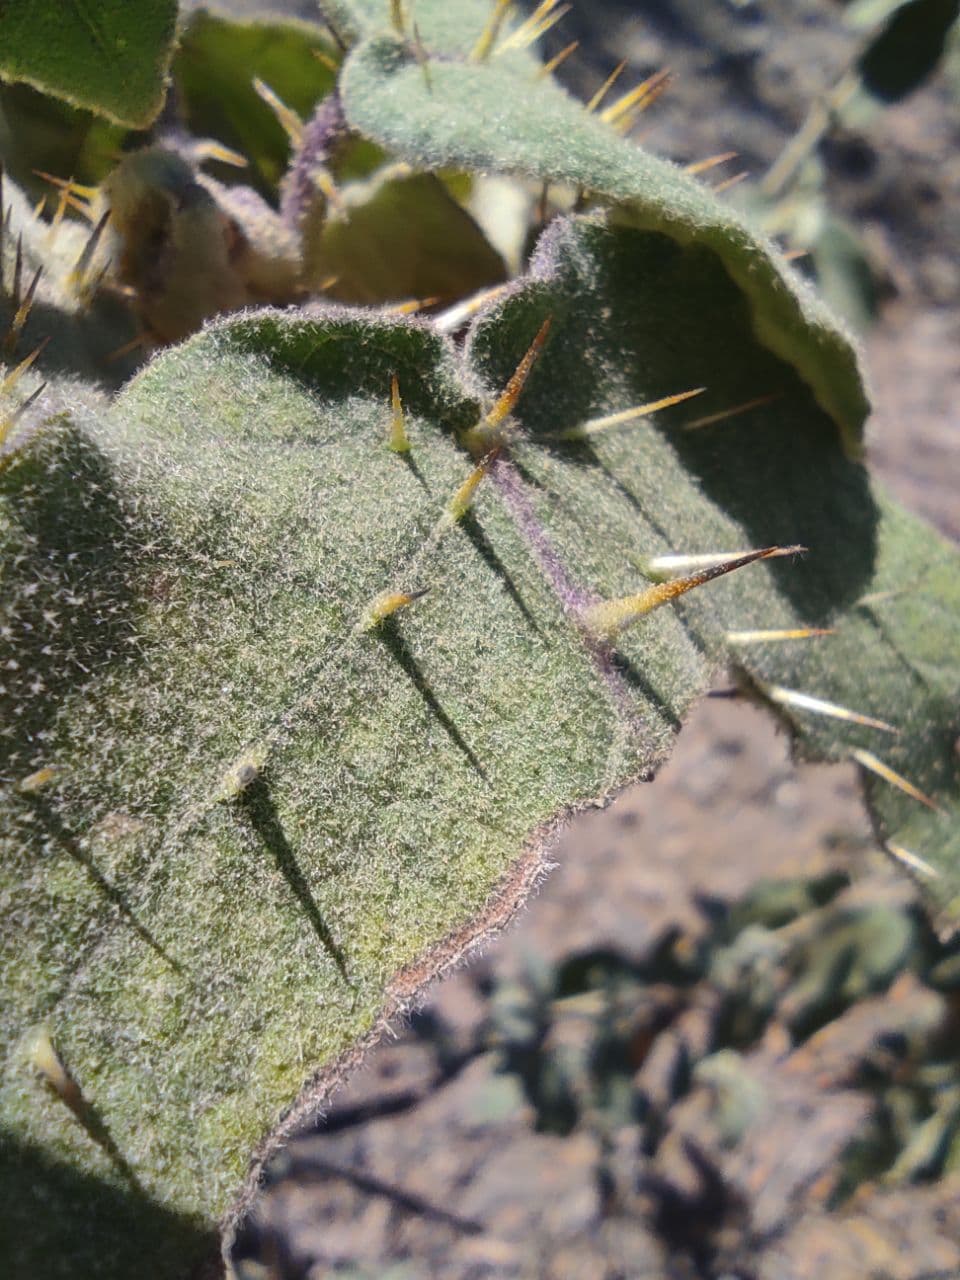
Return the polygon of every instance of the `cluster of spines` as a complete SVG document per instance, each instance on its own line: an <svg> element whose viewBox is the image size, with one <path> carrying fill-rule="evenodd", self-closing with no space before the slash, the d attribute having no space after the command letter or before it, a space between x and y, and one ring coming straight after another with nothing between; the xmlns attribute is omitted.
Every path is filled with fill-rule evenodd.
<svg viewBox="0 0 960 1280"><path fill-rule="evenodd" d="M94 224L67 282L82 306L88 304L103 285L110 263L105 263L94 271L92 267L109 218L109 210L97 218L94 202L98 189L37 171L37 175L54 186L58 192L57 204L48 226L48 237L55 235L69 208ZM10 315L5 331L0 337L0 357L5 363L14 357L33 309L44 268L38 265L28 281L25 276L22 229L17 234L9 285L3 275L8 242L12 247L12 206L5 206L3 187L3 169L0 163L0 296L9 297ZM7 467L17 452L15 442L18 426L46 389L46 383L41 383L24 399L9 408L5 402L42 354L49 340L45 338L5 373L0 383L0 472ZM43 197L34 210L34 217L40 219L47 203ZM142 344L139 336L131 346Z"/></svg>
<svg viewBox="0 0 960 1280"><path fill-rule="evenodd" d="M508 52L529 48L547 34L569 13L573 6L560 0L541 0L530 13L504 35L504 29L517 12L516 0L496 0L489 19L469 55L470 61L477 63L488 61ZM627 66L625 59L616 65L586 104L586 111L594 114L616 131L625 134L630 132L643 112L649 109L670 86L673 73L667 67L652 74L607 105L607 98ZM537 78L545 78L559 69L578 49L579 41L571 41L539 68ZM727 151L687 165L687 172L693 176L704 173L735 158L737 152ZM400 35L405 35L408 22L400 0L393 0L394 25ZM742 170L715 186L714 191L719 193L744 180L749 174Z"/></svg>
<svg viewBox="0 0 960 1280"><path fill-rule="evenodd" d="M495 0L488 20L469 53L468 60L475 64L491 61L506 53L528 49L544 37L571 11L574 5L556 0L541 0L528 15L508 26L518 16L516 0ZM663 69L648 77L607 106L603 105L610 91L626 67L625 59L609 75L587 104L587 112L593 112L618 132L629 133L639 116L651 106L669 86L672 76L670 69ZM414 15L415 6L411 0L390 0L391 25L398 36L408 42L422 68L427 85L431 88L429 61ZM557 70L579 47L579 41L572 41L537 69L537 79L545 78ZM736 153L726 153L690 167L692 172L702 172L731 158Z"/></svg>
<svg viewBox="0 0 960 1280"><path fill-rule="evenodd" d="M22 231L17 236L12 275L9 290L3 274L7 243L12 240L12 206L5 207L3 184L3 168L0 164L0 297L9 294L11 314L6 330L0 338L0 358L5 362L14 355L25 326L31 312L42 273L42 267L37 268L25 288ZM0 471L4 470L15 454L14 441L17 426L43 393L46 384L41 384L26 398L8 409L5 402L42 353L46 344L45 340L5 374L0 382Z"/></svg>

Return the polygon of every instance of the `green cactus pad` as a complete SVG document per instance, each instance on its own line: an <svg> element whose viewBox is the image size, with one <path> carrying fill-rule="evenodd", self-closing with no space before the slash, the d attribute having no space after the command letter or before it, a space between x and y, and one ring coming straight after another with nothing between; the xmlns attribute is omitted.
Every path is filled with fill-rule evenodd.
<svg viewBox="0 0 960 1280"><path fill-rule="evenodd" d="M177 17L177 0L73 0L68 5L56 0L6 0L1 16L0 78L25 82L132 127L145 127L155 118L163 103Z"/></svg>
<svg viewBox="0 0 960 1280"><path fill-rule="evenodd" d="M189 15L171 70L190 132L197 137L214 139L238 151L248 161L248 169L240 173L267 192L272 192L285 170L291 145L276 117L253 89L254 78L262 80L295 114L308 115L314 103L333 86L333 72L315 56L316 51L329 55L334 51L324 32L312 24L274 20L240 22L202 10Z"/></svg>
<svg viewBox="0 0 960 1280"><path fill-rule="evenodd" d="M431 532L473 464L451 435L478 416L449 351L428 329L343 316L301 321L264 313L221 323L155 362L127 389L110 419L84 431L56 423L33 436L5 473L5 559L12 567L6 594L17 669L8 671L6 713L17 710L18 740L6 751L6 892L15 894L23 928L5 958L5 1121L24 1147L103 1179L76 1186L57 1216L78 1221L75 1265L86 1244L118 1272L132 1242L84 1237L92 1185L115 1197L131 1179L179 1220L224 1211L256 1139L315 1068L330 1064L375 1027L381 1014L506 916L538 873L544 837L565 805L599 796L658 762L674 728L641 694L618 703L487 481L474 513L431 548ZM23 1064L22 1035L42 1021L94 1106L124 1162L102 1149ZM386 588L430 593L379 631L359 631L367 604ZM679 714L708 678L708 661L681 637L674 714ZM387 449L392 373L409 411L410 460ZM14 1212L32 1213L33 1202L3 1187ZM40 1268L24 1226L21 1263ZM176 1260L164 1254L150 1274L176 1274ZM649 713L650 733L632 732Z"/></svg>
<svg viewBox="0 0 960 1280"><path fill-rule="evenodd" d="M507 269L478 226L435 176L428 174L391 173L389 169L366 182L351 184L343 190L340 204L335 208L314 208L301 222L305 281L316 289L332 278L325 291L330 298L367 304L406 299L437 299L450 301L505 280Z"/></svg>
<svg viewBox="0 0 960 1280"><path fill-rule="evenodd" d="M783 686L891 724L895 734L777 703L802 755L839 761L864 750L910 781L943 810L937 813L864 768L867 791L880 837L920 855L931 871L919 871L947 929L960 923L957 716L960 694L960 558L953 547L870 485L865 468L847 458L797 371L753 343L749 309L714 256L703 248L682 250L666 236L614 228L599 218L556 223L542 241L526 281L476 322L470 357L492 383L506 376L518 344L547 314L553 317L552 338L530 381L521 410L531 440L518 447L518 458L541 490L561 494L591 485L575 501L583 527L563 532L571 559L592 544L602 559L610 554L595 525L598 511L611 511L616 494L634 509L619 538L632 542L619 592L629 591L629 570L664 552L728 551L771 543L806 545L810 552L792 564L773 564L768 572L747 572L678 601L676 612L696 625L706 646L718 632L819 627L835 634L802 641L756 641L725 646L748 691L766 701L764 687ZM613 428L579 444L556 439L577 423L699 385L707 388L703 396L660 414L656 423ZM775 398L701 428L684 426L765 396ZM650 671L650 629L637 636L636 664ZM565 523L573 501L555 501L543 518Z"/></svg>

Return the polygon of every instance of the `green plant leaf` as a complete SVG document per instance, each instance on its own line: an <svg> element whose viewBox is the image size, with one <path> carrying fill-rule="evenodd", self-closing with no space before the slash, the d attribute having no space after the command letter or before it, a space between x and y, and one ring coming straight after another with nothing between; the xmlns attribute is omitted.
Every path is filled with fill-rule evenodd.
<svg viewBox="0 0 960 1280"><path fill-rule="evenodd" d="M378 303L391 300L437 298L450 301L505 280L506 267L476 223L432 174L397 173L388 169L365 183L355 183L342 189L339 206L332 208L320 199L314 201L311 212L301 222L305 283L318 290L329 277L336 281L325 290L329 297L357 303Z"/></svg>
<svg viewBox="0 0 960 1280"><path fill-rule="evenodd" d="M880 31L870 42L858 61L858 70L864 85L872 94L886 102L898 101L915 91L934 70L943 55L950 32L956 23L960 12L959 0L908 0L898 6L887 18Z"/></svg>
<svg viewBox="0 0 960 1280"><path fill-rule="evenodd" d="M623 217L643 229L661 231L682 245L700 245L716 254L752 306L754 330L765 346L795 366L841 429L848 449L855 455L867 406L850 341L827 309L772 247L693 179L674 166L631 145L552 82L497 56L482 64L447 58L431 58L427 76L414 49L394 37L377 35L356 46L345 62L340 87L348 123L395 155L420 168L514 173L581 187L604 200L620 202Z"/></svg>
<svg viewBox="0 0 960 1280"><path fill-rule="evenodd" d="M0 79L24 81L41 90L63 98L77 106L89 108L117 122L134 127L146 127L156 116L162 106L175 32L177 12L176 0L74 0L66 5L57 0L6 0L0 18Z"/></svg>
<svg viewBox="0 0 960 1280"><path fill-rule="evenodd" d="M45 197L49 206L57 197L48 181L38 176L38 171L61 177L70 177L83 185L97 185L113 167L128 132L124 127L108 121L90 111L75 107L60 99L43 94L25 84L0 83L0 149L6 173L35 201Z"/></svg>
<svg viewBox="0 0 960 1280"><path fill-rule="evenodd" d="M272 194L287 166L291 144L278 120L253 87L254 78L262 81L294 112L304 117L333 86L333 72L314 55L318 51L328 55L336 52L323 29L303 22L270 20L239 22L202 10L191 15L184 28L172 69L172 78L180 95L185 121L194 137L213 139L245 156L250 168L240 174L267 194ZM235 181L238 170L224 170L222 176Z"/></svg>

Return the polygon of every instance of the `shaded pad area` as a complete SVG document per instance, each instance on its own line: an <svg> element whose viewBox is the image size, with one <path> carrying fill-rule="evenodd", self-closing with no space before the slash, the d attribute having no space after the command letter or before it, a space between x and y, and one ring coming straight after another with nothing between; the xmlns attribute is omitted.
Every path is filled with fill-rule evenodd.
<svg viewBox="0 0 960 1280"><path fill-rule="evenodd" d="M515 455L535 490L538 515L584 583L595 583L612 535L620 544L619 572L602 593L616 596L642 588L644 562L658 554L727 551L773 543L806 545L807 556L738 575L688 596L620 640L622 657L670 700L676 674L675 652L662 647L683 618L693 641L709 648L731 631L823 626L836 633L816 640L739 645L728 652L754 692L760 683L787 687L888 722L896 734L791 708L786 716L804 755L837 760L866 749L921 788L943 808L939 814L871 775L867 787L880 837L901 843L928 862L936 874L926 877L944 922L957 922L957 756L955 744L960 720L960 579L957 553L932 530L871 491L865 469L847 458L831 425L795 372L752 339L749 312L714 255L698 247L683 251L664 236L609 226L597 217L556 224L541 242L527 282L478 321L470 348L471 361L496 385L547 314L554 317L549 343L520 409L530 436ZM703 396L648 419L567 443L556 436L588 419L702 385ZM768 395L770 401L700 428L684 425Z"/></svg>
<svg viewBox="0 0 960 1280"><path fill-rule="evenodd" d="M303 237L304 277L313 288L325 288L331 298L370 304L393 300L414 299L453 300L505 280L505 264L467 212L456 201L438 178L431 174L392 173L389 168L366 183L353 184L342 193L339 206L328 210L325 200L315 201L300 226Z"/></svg>
<svg viewBox="0 0 960 1280"><path fill-rule="evenodd" d="M179 1280L185 1275L184 1259L216 1260L219 1250L216 1233L209 1222L168 1211L121 1177L81 1171L75 1164L56 1160L45 1147L0 1138L0 1178L5 1189L15 1184L20 1194L4 1199L4 1266L7 1275L17 1278L41 1275L68 1280L78 1275L78 1266L89 1265L86 1274L96 1274L107 1280L119 1280L142 1274Z"/></svg>
<svg viewBox="0 0 960 1280"><path fill-rule="evenodd" d="M273 193L288 164L290 141L273 112L258 96L251 83L258 77L293 111L305 116L333 84L333 72L314 55L317 50L329 57L334 52L324 30L312 24L272 16L272 20L240 22L203 10L192 13L186 22L172 68L173 81L182 100L185 123L196 138L211 138L238 151L247 161L247 170L223 169L225 179L250 181L268 196Z"/></svg>
<svg viewBox="0 0 960 1280"><path fill-rule="evenodd" d="M666 550L704 551L820 541L811 551L831 549L831 555L780 568L777 580L811 622L860 596L873 571L877 514L865 469L844 457L833 426L795 370L755 341L749 306L715 253L701 246L682 247L666 235L611 227L602 215L587 219L557 222L541 241L524 287L476 331L472 352L496 383L512 360L512 329L535 330L544 314L555 318L548 350L534 373L522 416L531 436L572 474L578 467L601 488L615 487L669 537L670 546L634 545L636 556ZM658 429L629 423L569 444L556 437L590 419L696 388L706 389L695 400L657 415ZM699 494L740 528L747 542L706 544L710 529L695 503ZM699 429L685 426L769 396L771 401ZM687 492L687 502L674 495L677 483ZM630 473L617 470L622 457Z"/></svg>

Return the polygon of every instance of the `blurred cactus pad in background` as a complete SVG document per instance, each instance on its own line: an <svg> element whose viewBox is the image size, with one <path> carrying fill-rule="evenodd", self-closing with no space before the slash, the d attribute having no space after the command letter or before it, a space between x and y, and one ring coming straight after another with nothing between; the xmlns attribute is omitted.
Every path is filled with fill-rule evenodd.
<svg viewBox="0 0 960 1280"><path fill-rule="evenodd" d="M787 727L800 758L857 763L877 842L925 889L926 915L887 923L924 975L959 924L960 580L956 550L872 484L861 454L868 401L850 334L778 248L710 188L716 156L683 169L642 150L628 135L664 78L614 86L586 106L561 89L536 49L563 8L467 0L322 0L312 21L185 11L164 0L82 4L14 0L0 10L0 210L0 435L3 1125L0 1185L7 1264L12 1275L183 1277L218 1252L217 1223L233 1238L269 1159L423 986L504 925L540 878L566 817L656 773L696 699L724 679ZM716 939L710 962L739 991L752 971L748 943ZM847 927L830 891L820 919L833 940ZM774 968L809 943L773 932ZM792 995L790 1027L804 1029L815 994ZM737 1017L766 1019L760 994ZM839 947L855 976L861 953Z"/></svg>

